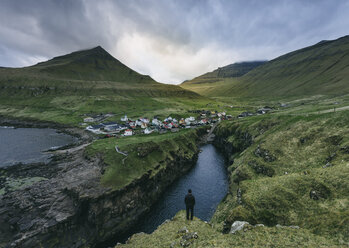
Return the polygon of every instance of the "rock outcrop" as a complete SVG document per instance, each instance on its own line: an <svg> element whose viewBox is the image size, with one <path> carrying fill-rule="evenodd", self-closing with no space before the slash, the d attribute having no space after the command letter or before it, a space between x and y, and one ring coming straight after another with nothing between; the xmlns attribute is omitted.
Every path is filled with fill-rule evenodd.
<svg viewBox="0 0 349 248"><path fill-rule="evenodd" d="M191 157L171 154L171 158L159 162L159 169L156 174L149 171L122 189L116 190L101 185L100 179L105 167L102 159L88 160L83 157L83 149L70 154L65 155L59 160L45 166L52 166L50 177L25 188L6 193L0 197L0 247L94 247L111 239L116 240L136 223L140 216L144 214L174 180L190 169L197 159L198 149Z"/></svg>

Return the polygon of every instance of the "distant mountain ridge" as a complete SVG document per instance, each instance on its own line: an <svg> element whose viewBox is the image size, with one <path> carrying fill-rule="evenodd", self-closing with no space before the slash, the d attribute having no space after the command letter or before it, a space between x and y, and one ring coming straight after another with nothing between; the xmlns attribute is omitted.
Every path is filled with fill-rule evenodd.
<svg viewBox="0 0 349 248"><path fill-rule="evenodd" d="M200 85L190 84L183 84L182 87L196 92L206 96L222 96L265 97L278 96L283 97L294 96L313 95L317 94L332 95L345 94L349 93L349 36L345 36L338 39L330 41L322 41L312 46L297 50L281 56L259 66L251 70L240 78L221 78L213 83L208 83Z"/></svg>
<svg viewBox="0 0 349 248"><path fill-rule="evenodd" d="M206 73L191 80L184 81L182 84L187 84L194 83L192 84L201 83L215 82L222 78L237 77L241 77L247 73L251 70L267 62L268 61L249 61L247 62L240 62L232 64L222 67L220 67L211 72Z"/></svg>

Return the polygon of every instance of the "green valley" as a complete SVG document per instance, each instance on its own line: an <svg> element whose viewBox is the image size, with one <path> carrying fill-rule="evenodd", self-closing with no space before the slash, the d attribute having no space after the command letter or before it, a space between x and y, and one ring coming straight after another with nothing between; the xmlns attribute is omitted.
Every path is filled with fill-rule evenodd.
<svg viewBox="0 0 349 248"><path fill-rule="evenodd" d="M6 201L0 208L4 212L8 210L14 215L23 198L27 200L41 198L41 188L47 190L47 195L56 195L63 199L51 217L51 208L37 214L41 219L22 232L26 234L34 230L38 236L26 236L22 239L16 237L16 229L5 228L15 242L31 242L36 245L65 245L75 242L73 247L90 247L108 241L133 228L160 198L172 183L190 170L198 159L203 138L212 129L212 143L225 156L228 193L218 206L209 223L196 218L192 222L186 221L183 211L161 225L151 234L134 234L126 243L115 247L329 247L347 247L349 243L349 131L349 36L332 41L324 41L312 46L289 53L267 62L263 61L246 62L229 65L184 82L179 86L158 83L148 76L137 73L114 58L101 47L76 52L23 68L0 68L0 116L11 119L53 123L83 132L81 123L86 116L109 114L105 120L118 122L126 114L131 118L158 116L163 126L152 125L154 133L126 137L119 134L114 137L102 139L102 135L92 135L82 141L79 147L65 150L55 154L51 172L44 175L35 170L35 176L45 179L21 189L10 191L0 190ZM181 125L183 129L166 127L168 115L177 118L195 116L196 124ZM34 216L23 205L23 220L33 221ZM233 234L232 226L242 220L249 223ZM31 178L24 168L15 179ZM215 118L210 125L198 124L199 120ZM3 171L0 179L5 183L10 172ZM49 198L49 203L42 207L58 204L56 199ZM41 223L53 225L41 230ZM11 219L7 214L0 217L7 221ZM12 241L2 238L0 245ZM231 117L218 117L223 112ZM125 122L129 128L136 128ZM73 234L64 235L67 230Z"/></svg>
<svg viewBox="0 0 349 248"><path fill-rule="evenodd" d="M348 52L349 42L349 35L336 40L319 42L318 44L289 53L267 62L251 70L246 74L239 77L222 77L216 76L209 81L201 80L200 84L197 83L197 78L190 81L184 82L181 86L207 96L254 97L260 97L264 98L269 97L295 97L315 95L340 95L349 93L349 85L348 81L349 73L349 56ZM203 78L204 75L198 78Z"/></svg>

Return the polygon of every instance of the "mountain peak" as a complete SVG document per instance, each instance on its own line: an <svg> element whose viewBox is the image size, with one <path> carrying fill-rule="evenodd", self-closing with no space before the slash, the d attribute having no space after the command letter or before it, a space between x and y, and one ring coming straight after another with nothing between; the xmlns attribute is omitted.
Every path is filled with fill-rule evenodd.
<svg viewBox="0 0 349 248"><path fill-rule="evenodd" d="M77 51L66 55L55 57L50 60L36 64L31 67L40 70L40 71L56 78L58 77L68 79L73 79L93 81L107 81L126 82L130 83L135 82L135 83L140 82L145 83L149 82L153 83L155 81L148 76L142 75L129 68L111 55L105 49L99 46L93 48Z"/></svg>
<svg viewBox="0 0 349 248"><path fill-rule="evenodd" d="M86 52L91 51L99 53L101 53L111 55L101 46L99 45L91 49L81 50L81 52L85 51Z"/></svg>

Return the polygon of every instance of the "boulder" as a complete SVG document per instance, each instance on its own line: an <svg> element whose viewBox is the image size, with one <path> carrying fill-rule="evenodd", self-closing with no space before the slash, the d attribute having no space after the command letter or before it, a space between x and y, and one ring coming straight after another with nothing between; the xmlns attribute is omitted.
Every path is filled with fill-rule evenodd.
<svg viewBox="0 0 349 248"><path fill-rule="evenodd" d="M189 232L187 228L185 226L179 230L178 229L178 233L188 233Z"/></svg>
<svg viewBox="0 0 349 248"><path fill-rule="evenodd" d="M314 200L318 200L320 197L317 191L313 190L311 190L309 196L310 194L310 198Z"/></svg>
<svg viewBox="0 0 349 248"><path fill-rule="evenodd" d="M325 168L332 167L333 165L329 162L328 162L322 167Z"/></svg>
<svg viewBox="0 0 349 248"><path fill-rule="evenodd" d="M249 223L245 221L236 221L232 224L231 228L230 233L234 234L235 233L238 231L242 230L243 229L245 225L249 225Z"/></svg>
<svg viewBox="0 0 349 248"><path fill-rule="evenodd" d="M183 247L187 247L193 243L194 241L194 239L198 239L198 235L197 232L192 232L188 233L182 236L182 238L180 242L180 245Z"/></svg>

